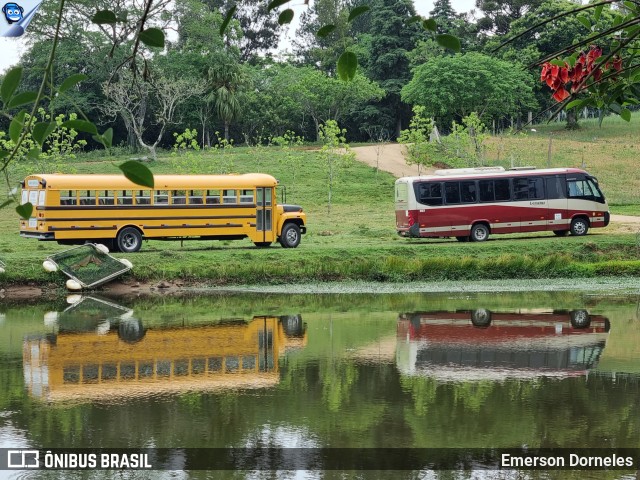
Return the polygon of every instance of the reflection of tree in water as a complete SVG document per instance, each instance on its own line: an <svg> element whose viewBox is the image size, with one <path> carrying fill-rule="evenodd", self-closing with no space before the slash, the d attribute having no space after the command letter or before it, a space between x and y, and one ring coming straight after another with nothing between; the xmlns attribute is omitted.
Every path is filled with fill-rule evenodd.
<svg viewBox="0 0 640 480"><path fill-rule="evenodd" d="M351 362L344 361L337 364L332 361L320 363L320 374L322 385L322 398L327 407L330 412L336 412L340 411L343 403L348 402L352 395L352 389L358 378L358 372L356 366Z"/></svg>

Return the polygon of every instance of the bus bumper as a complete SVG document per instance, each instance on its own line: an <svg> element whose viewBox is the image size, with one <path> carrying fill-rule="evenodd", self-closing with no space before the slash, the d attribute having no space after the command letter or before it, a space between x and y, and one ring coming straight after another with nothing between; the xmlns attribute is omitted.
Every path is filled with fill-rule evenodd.
<svg viewBox="0 0 640 480"><path fill-rule="evenodd" d="M398 235L404 237L420 237L419 225L417 223L412 225L408 228L405 228L397 230Z"/></svg>
<svg viewBox="0 0 640 480"><path fill-rule="evenodd" d="M40 240L54 240L54 233L52 232L43 233L24 231L20 231L20 236L26 238L34 238Z"/></svg>

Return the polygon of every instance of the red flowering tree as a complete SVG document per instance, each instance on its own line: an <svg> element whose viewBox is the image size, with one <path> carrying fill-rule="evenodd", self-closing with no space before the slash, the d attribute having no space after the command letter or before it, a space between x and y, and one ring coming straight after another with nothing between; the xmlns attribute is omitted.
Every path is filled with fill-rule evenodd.
<svg viewBox="0 0 640 480"><path fill-rule="evenodd" d="M563 109L590 107L599 109L602 117L607 110L618 114L628 122L631 117L630 106L640 104L640 2L607 0L576 8L568 12L564 12L533 26L517 36L506 41L504 45L544 27L547 24L567 15L577 15L577 19L593 32L585 40L564 46L535 64L541 67L541 81L551 89L553 98L557 101L553 115L557 115ZM604 8L610 8L613 15L613 23L604 27L598 23Z"/></svg>

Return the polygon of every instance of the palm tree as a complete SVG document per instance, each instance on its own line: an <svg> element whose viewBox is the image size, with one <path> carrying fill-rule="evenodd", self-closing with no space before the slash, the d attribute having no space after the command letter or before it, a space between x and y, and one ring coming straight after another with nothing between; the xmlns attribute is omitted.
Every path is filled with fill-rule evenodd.
<svg viewBox="0 0 640 480"><path fill-rule="evenodd" d="M242 65L238 63L228 56L224 55L219 57L208 70L208 77L207 81L210 93L206 97L207 102L212 102L215 110L218 116L224 123L224 137L227 142L229 141L229 127L232 121L239 117L241 110L241 106L240 97L243 91L249 84L249 78Z"/></svg>

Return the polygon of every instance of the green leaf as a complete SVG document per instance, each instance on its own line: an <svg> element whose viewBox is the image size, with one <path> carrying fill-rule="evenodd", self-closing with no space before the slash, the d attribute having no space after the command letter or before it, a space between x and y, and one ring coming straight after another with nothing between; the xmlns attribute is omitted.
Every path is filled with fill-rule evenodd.
<svg viewBox="0 0 640 480"><path fill-rule="evenodd" d="M405 21L405 24L408 25L418 22L422 20L422 16L418 15L414 15Z"/></svg>
<svg viewBox="0 0 640 480"><path fill-rule="evenodd" d="M583 102L582 98L577 100L574 100L568 103L565 107L566 110L568 110L578 106L582 104Z"/></svg>
<svg viewBox="0 0 640 480"><path fill-rule="evenodd" d="M620 112L620 114L619 114L622 119L628 122L630 122L631 118L631 112L629 109L625 108L623 108Z"/></svg>
<svg viewBox="0 0 640 480"><path fill-rule="evenodd" d="M37 97L37 92L29 91L25 92L22 92L14 96L10 100L7 105L8 108L12 108L20 106L31 103L35 101Z"/></svg>
<svg viewBox="0 0 640 480"><path fill-rule="evenodd" d="M438 31L437 30L437 23L435 19L430 18L425 20L424 19L423 26L425 29L434 32Z"/></svg>
<svg viewBox="0 0 640 480"><path fill-rule="evenodd" d="M352 21L357 17L365 13L370 10L370 7L366 5L362 5L352 9L348 17L348 22Z"/></svg>
<svg viewBox="0 0 640 480"><path fill-rule="evenodd" d="M230 8L226 15L224 20L220 27L219 32L221 36L223 36L235 12L237 8L236 4L234 6Z"/></svg>
<svg viewBox="0 0 640 480"><path fill-rule="evenodd" d="M322 27L317 31L316 35L319 37L324 38L326 37L336 29L335 25L329 24L331 25L326 25Z"/></svg>
<svg viewBox="0 0 640 480"><path fill-rule="evenodd" d="M587 17L583 15L580 15L576 17L577 20L588 29L591 29L591 21Z"/></svg>
<svg viewBox="0 0 640 480"><path fill-rule="evenodd" d="M91 21L96 24L114 24L118 21L114 12L109 10L101 10L96 12L96 14L92 17Z"/></svg>
<svg viewBox="0 0 640 480"><path fill-rule="evenodd" d="M88 78L88 76L83 74L75 74L68 77L63 81L58 90L61 93L63 93L77 84L82 81Z"/></svg>
<svg viewBox="0 0 640 480"><path fill-rule="evenodd" d="M340 78L345 81L351 80L354 78L357 68L358 64L357 57L354 52L348 51L344 51L341 55L338 60L337 67L337 72Z"/></svg>
<svg viewBox="0 0 640 480"><path fill-rule="evenodd" d="M43 145L49 135L55 130L56 126L56 122L39 122L34 125L32 133L32 138L41 146Z"/></svg>
<svg viewBox="0 0 640 480"><path fill-rule="evenodd" d="M165 37L164 32L160 29L151 27L153 28L148 28L142 31L139 36L140 40L145 44L150 47L154 47L163 48L165 44Z"/></svg>
<svg viewBox="0 0 640 480"><path fill-rule="evenodd" d="M20 215L20 217L26 220L30 218L33 211L33 205L30 203L26 203L21 205L20 205L15 208L16 212Z"/></svg>
<svg viewBox="0 0 640 480"><path fill-rule="evenodd" d="M565 62L562 60L558 59L554 59L549 62L550 63L556 66L563 67L565 66Z"/></svg>
<svg viewBox="0 0 640 480"><path fill-rule="evenodd" d="M139 162L131 160L119 165L119 167L122 171L127 179L138 185L145 186L150 188L154 188L154 178L152 173L146 166Z"/></svg>
<svg viewBox="0 0 640 480"><path fill-rule="evenodd" d="M38 160L40 156L41 151L40 148L34 147L27 152L27 157L33 160Z"/></svg>
<svg viewBox="0 0 640 480"><path fill-rule="evenodd" d="M599 21L600 18L603 10L604 5L600 5L594 8L594 19L596 22Z"/></svg>
<svg viewBox="0 0 640 480"><path fill-rule="evenodd" d="M291 0L272 0L268 5L268 10L269 12L276 8L289 2Z"/></svg>
<svg viewBox="0 0 640 480"><path fill-rule="evenodd" d="M22 67L15 67L10 70L5 76L0 89L0 95L4 103L6 104L13 94L18 86L21 80L23 71Z"/></svg>
<svg viewBox="0 0 640 480"><path fill-rule="evenodd" d="M104 142L104 144L106 148L110 148L112 146L113 134L113 128L109 128L102 134L102 138Z"/></svg>
<svg viewBox="0 0 640 480"><path fill-rule="evenodd" d="M634 2L630 1L623 1L623 5L628 8L631 12L635 12L637 7L637 6Z"/></svg>
<svg viewBox="0 0 640 480"><path fill-rule="evenodd" d="M0 159L8 157L10 152L9 152L5 150L0 150Z"/></svg>
<svg viewBox="0 0 640 480"><path fill-rule="evenodd" d="M294 15L294 11L291 9L287 9L280 13L278 20L279 25L289 24L293 19Z"/></svg>
<svg viewBox="0 0 640 480"><path fill-rule="evenodd" d="M14 117L10 123L9 130L9 136L12 141L16 144L20 137L22 130L24 126L24 120L26 113L24 110Z"/></svg>
<svg viewBox="0 0 640 480"><path fill-rule="evenodd" d="M448 34L440 34L435 37L437 43L441 46L455 52L460 52L461 48L460 40L456 37L452 35Z"/></svg>
<svg viewBox="0 0 640 480"><path fill-rule="evenodd" d="M75 130L92 134L98 134L97 129L95 125L91 122L78 119L73 120L68 120L63 123L62 126L63 127Z"/></svg>

